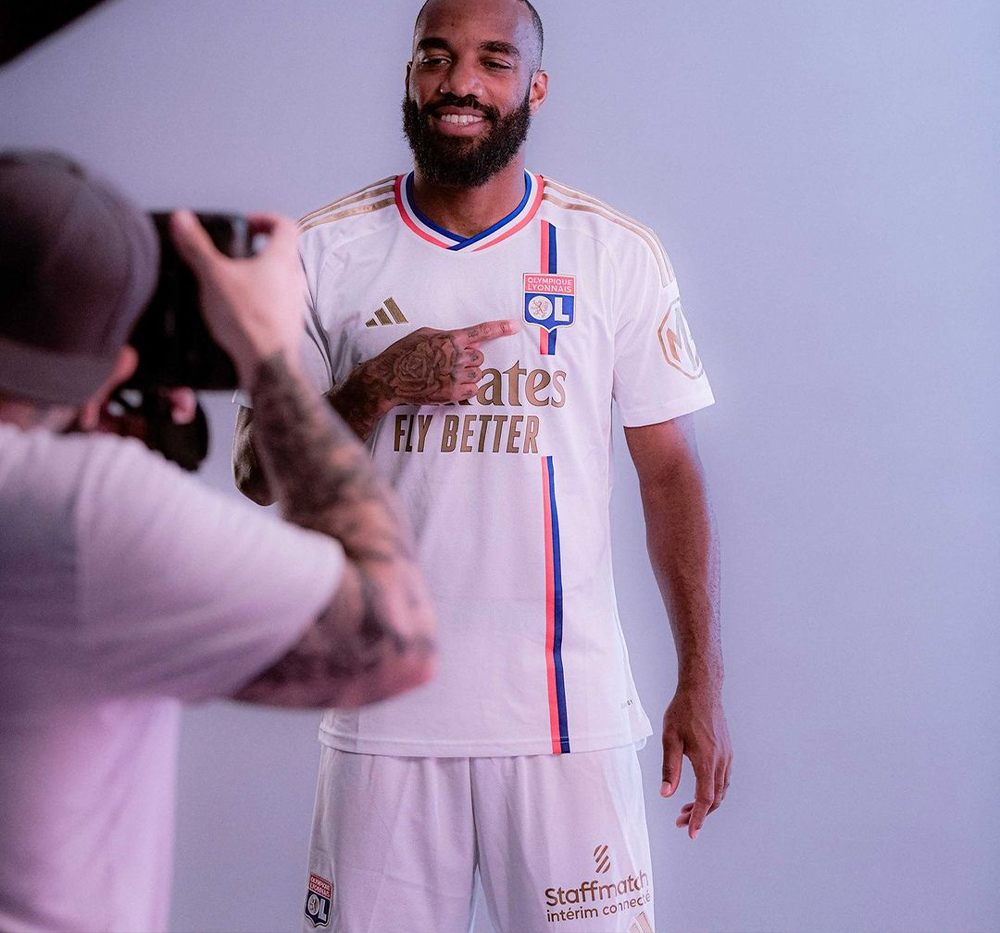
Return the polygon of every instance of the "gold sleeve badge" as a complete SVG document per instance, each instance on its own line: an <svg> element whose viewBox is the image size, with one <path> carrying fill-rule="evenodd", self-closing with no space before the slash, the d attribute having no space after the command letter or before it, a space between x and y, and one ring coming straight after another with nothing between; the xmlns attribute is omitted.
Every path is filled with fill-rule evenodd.
<svg viewBox="0 0 1000 933"><path fill-rule="evenodd" d="M704 369L687 322L684 316L679 297L671 304L658 329L659 342L667 363L692 380L700 377Z"/></svg>

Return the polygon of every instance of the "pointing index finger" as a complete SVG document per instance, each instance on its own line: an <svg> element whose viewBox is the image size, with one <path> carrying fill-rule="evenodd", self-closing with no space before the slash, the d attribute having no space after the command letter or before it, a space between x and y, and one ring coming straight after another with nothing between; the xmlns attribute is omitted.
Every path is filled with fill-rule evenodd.
<svg viewBox="0 0 1000 933"><path fill-rule="evenodd" d="M477 344L502 337L514 335L519 327L518 322L511 320L501 319L480 323L476 325L458 330L456 334L465 336L468 345Z"/></svg>

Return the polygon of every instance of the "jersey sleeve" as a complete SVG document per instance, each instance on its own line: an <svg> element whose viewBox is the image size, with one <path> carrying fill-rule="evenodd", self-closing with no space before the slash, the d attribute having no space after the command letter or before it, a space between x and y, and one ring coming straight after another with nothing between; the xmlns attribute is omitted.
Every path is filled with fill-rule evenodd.
<svg viewBox="0 0 1000 933"><path fill-rule="evenodd" d="M304 325L301 353L304 374L311 384L323 395L334 387L333 367L328 335L317 311L321 269L326 257L319 236L307 234L300 235L298 242L301 262L306 282Z"/></svg>
<svg viewBox="0 0 1000 933"><path fill-rule="evenodd" d="M109 697L142 695L171 697L192 701L228 696L282 657L329 603L344 569L343 551L335 540L281 521L274 515L213 491L133 442L104 445L88 463L77 516L79 608L79 646L95 675L88 681L96 692Z"/></svg>
<svg viewBox="0 0 1000 933"><path fill-rule="evenodd" d="M634 427L667 421L713 404L714 398L681 303L678 286L669 260L657 243L656 248L643 242L631 242L621 252L616 285L617 319L613 390L625 427Z"/></svg>
<svg viewBox="0 0 1000 933"><path fill-rule="evenodd" d="M301 359L303 367L303 373L309 383L315 387L320 394L327 394L334 386L333 372L326 335L311 305L310 304L305 317L301 351Z"/></svg>

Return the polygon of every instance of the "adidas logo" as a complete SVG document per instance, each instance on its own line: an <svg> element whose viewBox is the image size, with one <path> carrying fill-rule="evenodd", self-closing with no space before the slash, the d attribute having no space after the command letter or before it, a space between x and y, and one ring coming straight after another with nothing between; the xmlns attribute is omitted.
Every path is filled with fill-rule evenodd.
<svg viewBox="0 0 1000 933"><path fill-rule="evenodd" d="M389 297L384 301L382 306L377 309L373 318L366 322L366 327L374 327L382 325L404 324L409 322L393 298Z"/></svg>

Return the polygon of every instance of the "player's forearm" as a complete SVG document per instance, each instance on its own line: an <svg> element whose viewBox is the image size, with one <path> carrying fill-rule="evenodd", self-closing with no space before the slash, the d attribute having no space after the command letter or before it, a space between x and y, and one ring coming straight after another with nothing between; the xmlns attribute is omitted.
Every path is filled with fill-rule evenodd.
<svg viewBox="0 0 1000 933"><path fill-rule="evenodd" d="M720 630L720 557L717 531L705 481L699 462L695 458L678 465L670 473L642 483L642 495L647 531L647 544L653 569L669 616L677 653L679 685L714 692L722 690L723 666Z"/></svg>
<svg viewBox="0 0 1000 933"><path fill-rule="evenodd" d="M378 422L395 404L388 391L384 375L379 365L379 357L359 365L346 379L326 395L327 401L362 441L367 441Z"/></svg>
<svg viewBox="0 0 1000 933"><path fill-rule="evenodd" d="M233 470L235 483L240 492L259 505L266 506L272 504L275 500L268 485L267 477L253 444L252 422L253 418L252 409L240 406L233 441Z"/></svg>
<svg viewBox="0 0 1000 933"><path fill-rule="evenodd" d="M378 422L393 406L384 397L381 384L369 372L366 364L362 364L343 382L325 395L326 400L362 442L368 441ZM236 486L248 498L260 505L270 505L275 501L254 442L256 432L252 409L240 408L233 443L233 467Z"/></svg>

